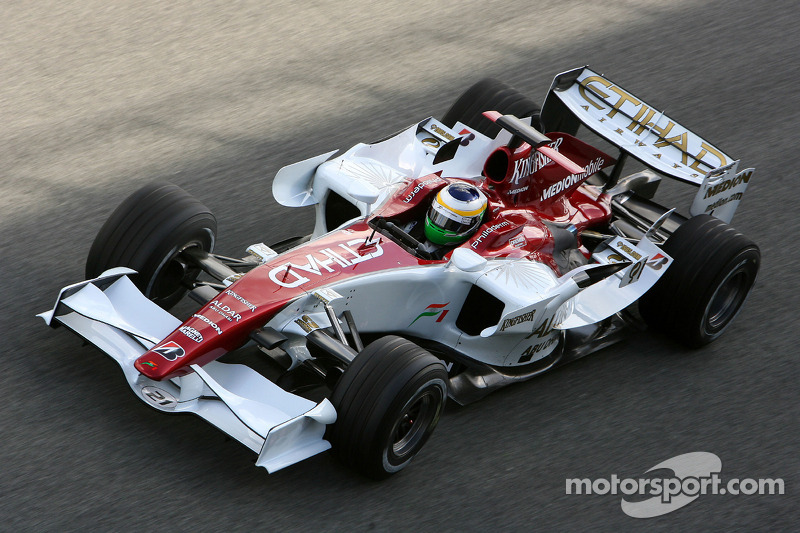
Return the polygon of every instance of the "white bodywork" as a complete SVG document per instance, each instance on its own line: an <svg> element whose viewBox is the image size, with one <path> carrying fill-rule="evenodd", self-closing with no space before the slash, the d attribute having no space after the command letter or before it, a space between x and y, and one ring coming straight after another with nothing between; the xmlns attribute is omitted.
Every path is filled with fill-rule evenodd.
<svg viewBox="0 0 800 533"><path fill-rule="evenodd" d="M433 118L428 118L385 140L372 144L359 143L341 155L332 158L336 150L280 169L273 182L272 191L277 202L287 207L316 206L316 226L311 236L315 238L334 229L325 226L325 200L331 190L357 206L361 216L365 216L410 180L433 173L441 173L441 177L456 177L467 178L480 175L487 155L510 140L511 133L502 130L493 140L458 123L451 129ZM444 145L459 138L466 138L458 147L458 156L434 165L434 157ZM371 207L354 197L356 192L376 190L379 194ZM470 131L462 135L457 132Z"/></svg>
<svg viewBox="0 0 800 533"><path fill-rule="evenodd" d="M629 306L650 289L671 264L671 258L646 238L636 245L618 237L604 252L596 254L597 263L579 268L559 278L546 265L525 259L497 259L488 261L471 250L463 249L447 264L394 269L349 279L329 286L335 293L348 296L332 301L337 316L347 309L351 312L361 333L390 332L434 341L449 346L475 360L492 366L519 366L544 358L557 348L560 331L598 323ZM295 301L275 316L268 325L296 340L283 347L297 360L309 358L303 337L311 330L333 327L319 298L311 294ZM499 323L470 336L455 325L472 285L478 286L504 303L504 307ZM576 274L596 266L620 261L631 262L629 267L581 291L571 279ZM640 257L625 256L618 258L611 253L623 247ZM480 313L479 309L465 311Z"/></svg>
<svg viewBox="0 0 800 533"><path fill-rule="evenodd" d="M361 332L369 333L391 332L435 341L451 347L482 363L499 366L514 366L528 364L544 358L557 349L561 331L597 323L619 312L640 298L662 275L672 261L650 241L644 240L639 244L650 254L661 253L668 261L657 270L647 267L636 283L625 282L635 264L582 292L568 279L591 265L569 273L559 280L548 266L524 259L487 261L470 250L457 249L453 260L445 266L441 265L396 269L354 278L330 286L338 292L349 295L342 308L351 310ZM503 129L493 140L458 123L451 129L431 117L375 144L359 144L337 157L331 152L282 168L273 182L273 196L283 205L296 207L314 205L317 211L313 239L335 229L325 226L325 199L331 191L350 201L364 217L412 180L433 173L446 177L480 176L486 157L498 147L508 143L512 135ZM309 357L303 337L308 334L309 323L299 324L298 317L307 316L315 328L332 328L331 322L316 298L309 296L290 305L267 324L295 340L283 347L298 361ZM472 285L480 287L503 302L504 308L499 323L472 336L456 327L456 319ZM458 147L458 157L433 165L436 152L447 143L459 138L461 131L470 132L469 142ZM355 199L357 191L376 191L375 203L368 205ZM604 254L594 258L599 265L610 262ZM388 306L391 313L375 313Z"/></svg>
<svg viewBox="0 0 800 533"><path fill-rule="evenodd" d="M330 448L330 444L323 439L325 427L336 420L336 411L326 398L318 404L285 391L249 367L213 361L202 366L192 365L193 373L167 381L153 381L140 374L134 367L135 360L181 325L181 321L142 295L127 276L136 272L126 268L114 268L97 278L66 287L61 292L53 309L39 315L49 325L63 324L108 354L119 364L131 388L138 397L158 410L175 413L193 413L205 419L258 454L257 465L273 472Z"/></svg>

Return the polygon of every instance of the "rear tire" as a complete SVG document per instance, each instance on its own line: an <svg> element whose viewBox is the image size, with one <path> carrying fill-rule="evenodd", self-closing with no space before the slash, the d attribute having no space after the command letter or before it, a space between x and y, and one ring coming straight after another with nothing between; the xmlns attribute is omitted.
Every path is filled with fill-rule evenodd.
<svg viewBox="0 0 800 533"><path fill-rule="evenodd" d="M460 96L444 116L442 122L449 127L453 127L459 121L493 139L499 132L501 128L481 114L485 111L495 110L503 114L510 114L519 118L532 117L532 126L537 129L541 129L540 118L541 109L539 105L515 89L493 78L485 78L472 86Z"/></svg>
<svg viewBox="0 0 800 533"><path fill-rule="evenodd" d="M172 184L156 183L146 186L129 196L111 215L99 231L88 254L86 265L86 279L96 277L109 268L121 266L132 268L139 273L130 278L146 296L165 309L169 309L181 299L187 290L186 284L196 278L200 271L178 260L181 251L194 247L209 252L213 250L217 225L214 215L199 201L182 189Z"/></svg>
<svg viewBox="0 0 800 533"><path fill-rule="evenodd" d="M720 336L736 316L747 297L756 279L760 263L760 252L758 246L742 234L724 222L709 215L699 215L682 224L664 244L663 249L675 260L656 285L640 299L639 308L641 315L650 326L663 332L690 347L698 347L708 344Z"/></svg>
<svg viewBox="0 0 800 533"><path fill-rule="evenodd" d="M331 400L337 411L337 422L328 428L327 438L331 441L333 454L344 464L373 479L383 479L407 466L429 438L438 423L447 395L447 372L441 361L412 342L396 336L386 336L375 341L362 350L346 370L335 387Z"/></svg>

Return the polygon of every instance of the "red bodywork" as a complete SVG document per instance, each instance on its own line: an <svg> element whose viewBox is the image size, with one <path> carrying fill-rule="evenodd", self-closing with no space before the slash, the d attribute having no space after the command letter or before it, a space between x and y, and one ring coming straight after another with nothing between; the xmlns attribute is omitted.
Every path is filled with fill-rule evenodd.
<svg viewBox="0 0 800 533"><path fill-rule="evenodd" d="M243 345L251 332L263 326L291 301L317 288L353 277L390 269L447 262L451 251L438 261L417 258L386 236L374 231L363 219L348 227L297 247L250 271L198 311L155 347L141 356L135 363L137 370L151 379L161 380L191 372L189 365L207 363ZM613 164L615 159L568 135L549 133L552 147L588 171L581 174L571 174L524 143L513 151L506 147L499 148L487 160L483 180L465 180L479 186L489 198L489 206L483 223L470 240L461 245L487 258L522 257L545 263L558 273L558 268L553 258L553 236L544 222L575 226L579 231L588 227L607 223L611 215L608 197L595 188L581 185L589 175ZM412 181L369 216L401 221L422 220L434 195L451 180L431 174Z"/></svg>

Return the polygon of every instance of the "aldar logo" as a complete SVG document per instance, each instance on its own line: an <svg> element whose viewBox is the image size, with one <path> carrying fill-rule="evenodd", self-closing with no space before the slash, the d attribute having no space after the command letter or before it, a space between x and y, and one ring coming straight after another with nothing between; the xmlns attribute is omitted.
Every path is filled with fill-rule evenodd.
<svg viewBox="0 0 800 533"><path fill-rule="evenodd" d="M170 341L158 347L152 349L153 352L157 353L169 361L174 361L178 358L183 357L185 353L184 349L174 341Z"/></svg>

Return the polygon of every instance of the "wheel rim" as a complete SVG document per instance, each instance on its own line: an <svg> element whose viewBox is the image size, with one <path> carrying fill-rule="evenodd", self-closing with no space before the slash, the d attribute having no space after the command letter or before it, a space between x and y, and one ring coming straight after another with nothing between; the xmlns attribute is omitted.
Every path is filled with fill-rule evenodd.
<svg viewBox="0 0 800 533"><path fill-rule="evenodd" d="M706 308L706 322L709 330L716 330L724 327L733 319L747 296L749 284L748 283L749 277L743 267L745 263L741 263L737 268L733 269L717 287Z"/></svg>
<svg viewBox="0 0 800 533"><path fill-rule="evenodd" d="M432 430L439 418L443 397L441 389L434 385L420 391L408 402L393 426L390 436L389 454L392 463L402 462L413 455L418 450Z"/></svg>
<svg viewBox="0 0 800 533"><path fill-rule="evenodd" d="M148 289L148 297L154 301L166 301L171 299L177 294L187 290L183 283L186 280L191 280L199 274L200 269L196 268L191 268L184 262L178 259L181 253L192 248L203 248L202 242L197 241L188 243L169 255L163 262L156 272Z"/></svg>

